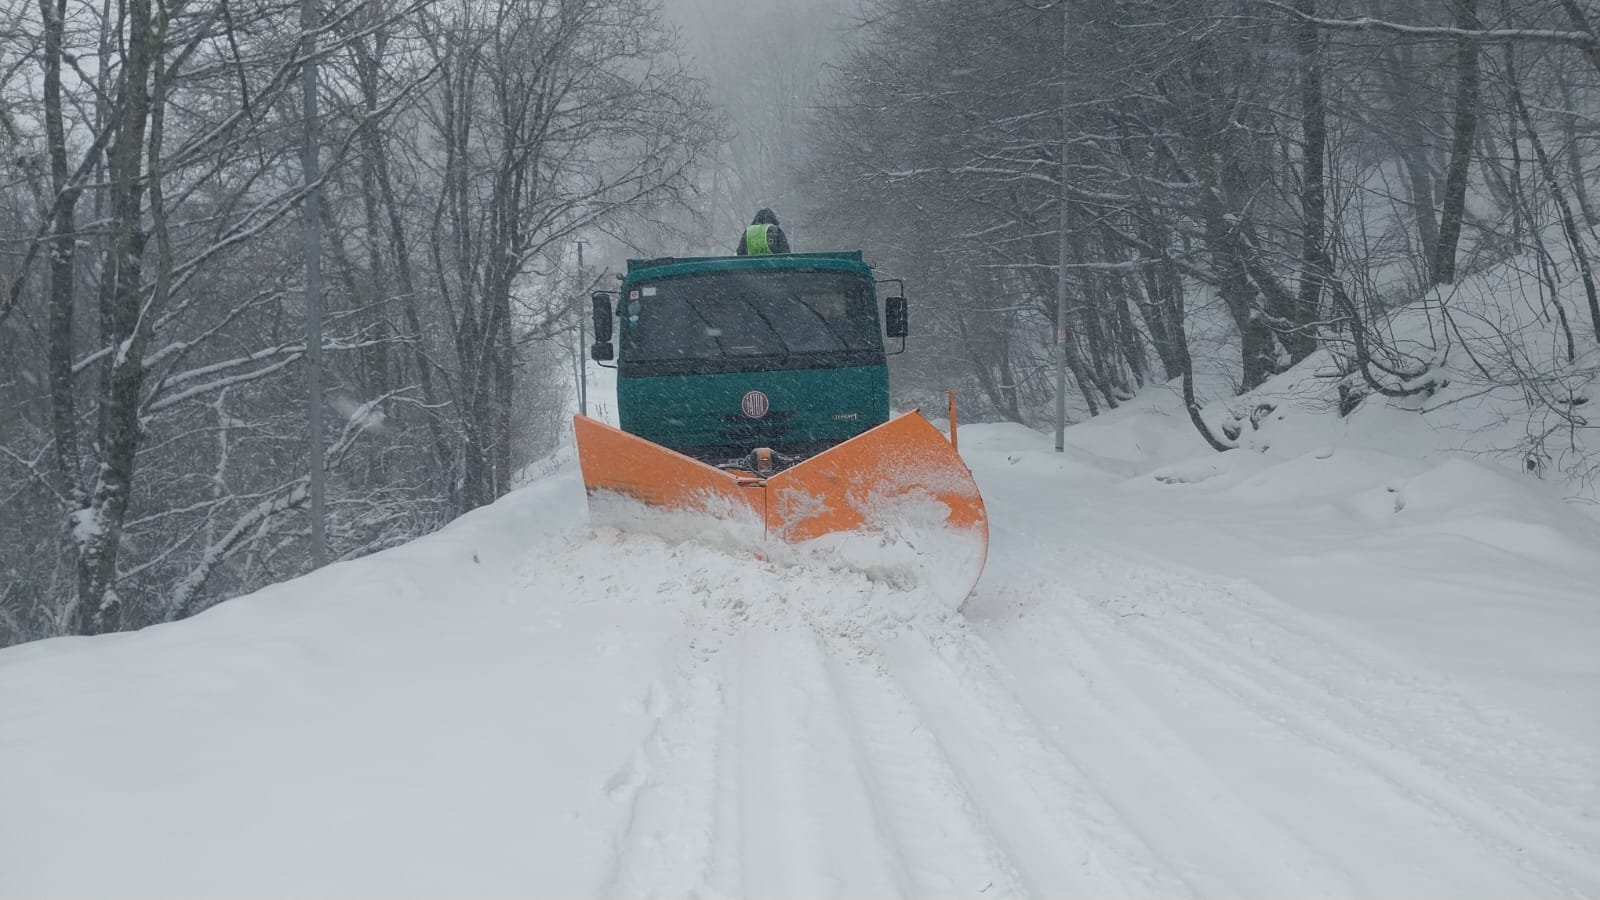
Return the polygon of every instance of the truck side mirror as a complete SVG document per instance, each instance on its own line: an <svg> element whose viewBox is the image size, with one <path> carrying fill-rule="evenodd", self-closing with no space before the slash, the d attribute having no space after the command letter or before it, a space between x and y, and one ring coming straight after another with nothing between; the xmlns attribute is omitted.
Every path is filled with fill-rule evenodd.
<svg viewBox="0 0 1600 900"><path fill-rule="evenodd" d="M593 324L593 328L596 345L611 342L613 335L613 316L610 296L604 292L596 292L591 295Z"/></svg>
<svg viewBox="0 0 1600 900"><path fill-rule="evenodd" d="M891 338L905 338L908 334L908 307L906 298L902 296L885 298L886 335Z"/></svg>
<svg viewBox="0 0 1600 900"><path fill-rule="evenodd" d="M591 345L591 358L596 361L611 361L614 357L614 345L609 341L597 342Z"/></svg>

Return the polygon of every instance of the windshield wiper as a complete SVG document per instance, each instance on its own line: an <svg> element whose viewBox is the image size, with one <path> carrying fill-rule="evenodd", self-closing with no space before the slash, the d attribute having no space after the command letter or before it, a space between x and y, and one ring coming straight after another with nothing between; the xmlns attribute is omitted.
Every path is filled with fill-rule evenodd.
<svg viewBox="0 0 1600 900"><path fill-rule="evenodd" d="M767 316L762 311L759 305L747 300L742 301L759 317L783 349L781 360L787 362L792 354L792 351L782 334Z"/></svg>
<svg viewBox="0 0 1600 900"><path fill-rule="evenodd" d="M837 350L844 350L851 349L848 344L827 318L820 313L799 297L794 297L797 303L821 323L823 327L833 339Z"/></svg>
<svg viewBox="0 0 1600 900"><path fill-rule="evenodd" d="M724 357L728 356L727 350L723 345L721 339L722 330L714 325L699 311L698 304L691 299L686 298L684 303L704 325L706 335L715 342L720 356Z"/></svg>

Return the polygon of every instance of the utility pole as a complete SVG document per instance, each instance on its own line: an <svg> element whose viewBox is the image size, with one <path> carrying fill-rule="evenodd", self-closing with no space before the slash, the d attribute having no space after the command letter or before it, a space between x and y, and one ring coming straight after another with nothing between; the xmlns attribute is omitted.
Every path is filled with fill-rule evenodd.
<svg viewBox="0 0 1600 900"><path fill-rule="evenodd" d="M1061 81L1061 138L1059 150L1059 201L1057 302L1055 336L1056 347L1055 400L1055 450L1059 453L1064 452L1068 290L1067 272L1069 249L1068 235L1069 211L1068 177L1069 103L1070 92L1068 87L1067 66L1071 40L1071 33L1068 0L1057 0L1061 4L1063 37L1060 73Z"/></svg>
<svg viewBox="0 0 1600 900"><path fill-rule="evenodd" d="M586 320L587 310L580 294L579 303L578 375L578 386L580 415L588 416L586 381L587 381ZM577 248L580 284L584 284L584 240L577 240Z"/></svg>
<svg viewBox="0 0 1600 900"><path fill-rule="evenodd" d="M318 73L315 31L319 23L317 0L301 0L301 21L305 60L301 75L303 122L302 172L307 192L302 205L303 219L307 413L308 420L311 545L313 568L320 568L327 560L325 517L325 475L321 357L322 343L322 314L320 208L321 194L319 152Z"/></svg>

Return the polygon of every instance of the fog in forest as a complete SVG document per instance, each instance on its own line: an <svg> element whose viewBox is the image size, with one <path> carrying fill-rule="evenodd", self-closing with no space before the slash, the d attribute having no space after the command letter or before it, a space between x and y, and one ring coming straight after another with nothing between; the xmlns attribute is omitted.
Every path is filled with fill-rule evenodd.
<svg viewBox="0 0 1600 900"><path fill-rule="evenodd" d="M726 140L711 151L695 205L705 252L726 252L756 210L772 207L800 249L826 249L816 242L825 238L812 225L798 176L805 159L808 121L823 100L831 66L860 23L859 0L750 0L666 0L664 8L670 21L679 29L683 48L695 72L705 80L709 99L725 116Z"/></svg>

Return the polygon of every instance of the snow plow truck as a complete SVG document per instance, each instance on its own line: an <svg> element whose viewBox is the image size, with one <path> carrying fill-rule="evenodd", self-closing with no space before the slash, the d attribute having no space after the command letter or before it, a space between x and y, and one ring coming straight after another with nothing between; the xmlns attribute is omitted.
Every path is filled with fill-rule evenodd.
<svg viewBox="0 0 1600 900"><path fill-rule="evenodd" d="M898 339L903 351L909 324L903 288L880 300L873 272L857 251L630 260L618 291L592 294L594 337L591 358L616 365L618 428L584 416L574 417L580 464L594 524L664 532L667 537L713 537L774 559L815 550L875 577L926 588L959 603L974 587L987 554L988 524L978 486L950 440L917 410L891 418L885 338Z"/></svg>

